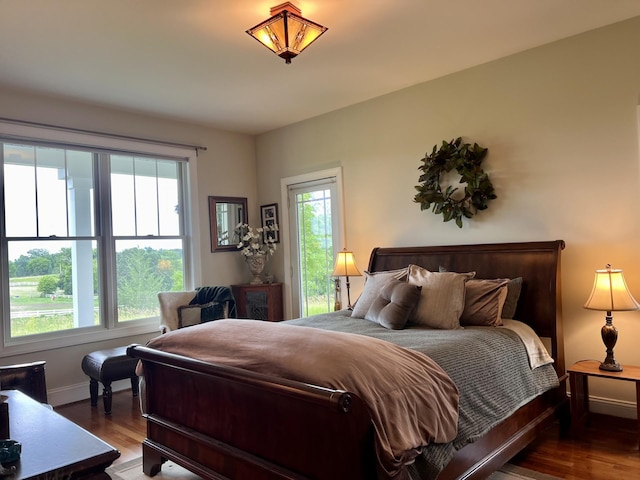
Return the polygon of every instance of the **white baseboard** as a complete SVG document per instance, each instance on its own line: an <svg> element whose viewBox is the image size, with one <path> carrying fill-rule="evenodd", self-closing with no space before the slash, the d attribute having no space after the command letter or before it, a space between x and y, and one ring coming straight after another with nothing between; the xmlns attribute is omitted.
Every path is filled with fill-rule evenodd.
<svg viewBox="0 0 640 480"><path fill-rule="evenodd" d="M590 396L589 406L590 412L609 415L619 417L633 419L637 419L637 411L635 402L631 402L594 396Z"/></svg>
<svg viewBox="0 0 640 480"><path fill-rule="evenodd" d="M50 390L47 393L48 401L53 407L85 400L90 398L89 387L89 383L88 381L81 384L72 385ZM131 383L129 378L128 379L115 381L111 384L113 392L119 391L131 388ZM103 386L99 383L99 396L102 397ZM102 401L99 397L99 406L102 406Z"/></svg>
<svg viewBox="0 0 640 480"><path fill-rule="evenodd" d="M635 402L625 401L595 396L589 396L589 412L594 413L608 415L617 417L633 419L637 419L637 411ZM568 393L569 398L572 393Z"/></svg>

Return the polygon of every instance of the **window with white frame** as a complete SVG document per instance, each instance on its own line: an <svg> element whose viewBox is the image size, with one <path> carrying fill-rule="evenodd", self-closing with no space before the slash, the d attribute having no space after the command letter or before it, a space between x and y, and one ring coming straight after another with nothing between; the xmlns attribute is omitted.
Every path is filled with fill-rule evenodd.
<svg viewBox="0 0 640 480"><path fill-rule="evenodd" d="M3 139L0 135L0 189L3 207L0 213L0 279L4 345L53 339L81 332L89 333L134 325L158 315L157 292L184 290L191 251L185 229L185 219L188 213L187 190L187 159L136 152L118 151L32 139Z"/></svg>

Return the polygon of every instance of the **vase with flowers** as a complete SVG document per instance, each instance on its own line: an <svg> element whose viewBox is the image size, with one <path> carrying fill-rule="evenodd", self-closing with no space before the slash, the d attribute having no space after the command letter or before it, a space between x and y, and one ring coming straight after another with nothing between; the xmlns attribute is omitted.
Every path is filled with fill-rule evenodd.
<svg viewBox="0 0 640 480"><path fill-rule="evenodd" d="M250 284L263 284L261 276L269 256L273 254L276 250L275 237L268 233L278 231L278 225L273 225L255 228L245 223L239 223L235 228L235 232L239 241L237 246L244 258L253 277Z"/></svg>

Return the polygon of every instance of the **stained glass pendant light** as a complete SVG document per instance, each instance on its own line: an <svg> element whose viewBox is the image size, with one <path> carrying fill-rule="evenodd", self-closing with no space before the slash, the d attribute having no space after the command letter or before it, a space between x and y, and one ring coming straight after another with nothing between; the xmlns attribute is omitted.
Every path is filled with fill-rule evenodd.
<svg viewBox="0 0 640 480"><path fill-rule="evenodd" d="M245 32L250 35L279 56L284 59L287 64L325 32L327 28L300 16L302 11L290 2L286 2L270 9L271 17Z"/></svg>

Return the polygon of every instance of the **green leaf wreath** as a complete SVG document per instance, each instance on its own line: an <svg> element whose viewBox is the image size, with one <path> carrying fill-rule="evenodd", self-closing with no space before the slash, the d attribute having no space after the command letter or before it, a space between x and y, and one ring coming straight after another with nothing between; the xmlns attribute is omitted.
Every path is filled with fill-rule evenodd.
<svg viewBox="0 0 640 480"><path fill-rule="evenodd" d="M492 184L488 176L480 166L489 149L481 147L477 144L462 143L461 136L450 142L443 141L441 146L434 145L432 152L422 159L423 164L418 168L423 172L419 178L420 185L415 187L418 192L414 198L414 202L419 203L422 211L431 208L435 214L442 214L445 222L453 220L460 229L463 225L463 217L470 218L480 210L488 208L488 201L497 198ZM455 169L461 177L459 182L464 185L464 195L461 199L459 194L455 194L459 188L448 185L443 192L440 183L444 174Z"/></svg>

